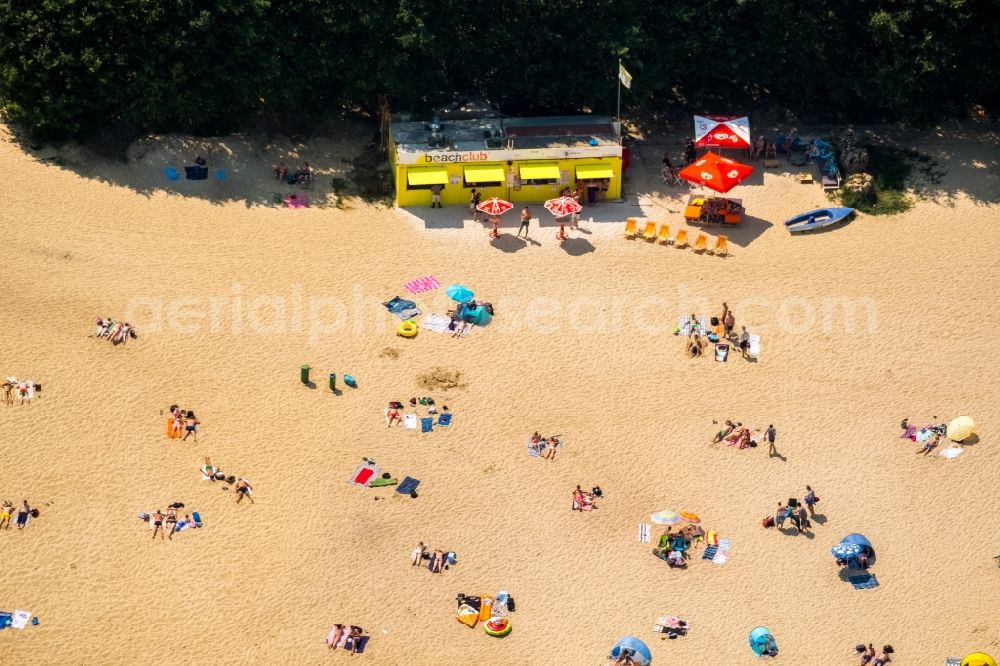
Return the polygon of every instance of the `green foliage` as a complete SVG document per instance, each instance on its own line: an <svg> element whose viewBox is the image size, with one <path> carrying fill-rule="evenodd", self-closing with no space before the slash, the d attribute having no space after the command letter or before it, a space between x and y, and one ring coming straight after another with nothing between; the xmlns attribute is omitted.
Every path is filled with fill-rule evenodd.
<svg viewBox="0 0 1000 666"><path fill-rule="evenodd" d="M941 173L929 156L914 150L882 145L866 145L869 156L868 171L873 177L875 187L871 197L864 197L857 193L842 189L835 195L841 204L872 215L890 215L905 212L914 206L914 195L913 190L915 173L930 184L936 183Z"/></svg>
<svg viewBox="0 0 1000 666"><path fill-rule="evenodd" d="M486 95L508 113L595 111L606 113L614 110L616 60L621 57L636 79L622 103L657 110L668 108L722 113L773 106L801 114L928 121L978 105L992 112L1000 106L1000 79L994 75L1000 35L999 0L811 0L710 0L666 2L639 0L499 0L485 4L458 0L297 0L288 3L271 0L0 0L0 108L8 117L23 122L37 137L87 135L107 125L124 125L143 131L178 129L200 132L235 130L258 120L283 122L349 110L371 110L382 93L394 109L424 111L451 99L453 93Z"/></svg>

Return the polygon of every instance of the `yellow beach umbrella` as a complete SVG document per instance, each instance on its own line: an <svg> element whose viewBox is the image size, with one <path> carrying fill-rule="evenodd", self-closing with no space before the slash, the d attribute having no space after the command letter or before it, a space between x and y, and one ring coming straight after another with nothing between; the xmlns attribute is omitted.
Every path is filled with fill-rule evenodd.
<svg viewBox="0 0 1000 666"><path fill-rule="evenodd" d="M681 511L678 515L686 522L695 524L700 522L700 518L695 514L691 512L687 512Z"/></svg>
<svg viewBox="0 0 1000 666"><path fill-rule="evenodd" d="M984 653L978 652L966 656L961 663L961 666L997 666L997 662L991 657Z"/></svg>
<svg viewBox="0 0 1000 666"><path fill-rule="evenodd" d="M960 442L968 438L974 434L975 430L975 424L972 418L967 416L960 416L951 421L947 428L947 435L949 439L956 442Z"/></svg>

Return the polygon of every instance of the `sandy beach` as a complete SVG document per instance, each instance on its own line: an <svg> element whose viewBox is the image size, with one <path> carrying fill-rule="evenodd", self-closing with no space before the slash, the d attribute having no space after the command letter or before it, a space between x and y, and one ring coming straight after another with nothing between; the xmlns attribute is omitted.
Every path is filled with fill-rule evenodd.
<svg viewBox="0 0 1000 666"><path fill-rule="evenodd" d="M528 244L515 239L516 211L507 214L497 241L461 207L399 210L348 199L336 207L325 185L368 140L362 132L310 144L158 137L131 149L128 162L107 162L78 151L44 161L2 131L0 238L8 271L0 302L5 323L0 375L32 378L43 387L31 405L0 405L0 499L27 500L41 512L24 530L0 530L0 610L29 609L41 624L0 632L0 664L156 664L601 665L618 636L635 635L650 644L654 664L753 664L746 633L759 624L773 630L782 663L855 664L855 643L892 644L895 665L931 665L978 650L1000 656L1000 624L995 607L1000 578L996 432L1000 415L997 295L1000 291L1000 134L990 126L920 132L881 128L881 134L930 155L945 172L940 181L904 215L857 218L830 231L793 238L781 223L795 213L829 203L819 185L801 185L790 168L760 170L734 190L748 211L724 258L622 237L627 216L679 225L689 187L666 187L656 175L664 148L679 154L680 137L650 137L635 150L624 202L584 209L582 229L560 244L550 215L536 204ZM407 341L381 303L395 296L414 300L424 313L445 313L451 303L443 288L412 296L403 283L428 275L467 286L496 307L495 321L461 339L424 330ZM637 539L638 526L660 510L692 511L733 545L724 566L693 557L687 570L671 570ZM762 342L758 360L689 358L673 329L683 315L718 316L724 301ZM978 438L953 460L915 455L918 446L899 437L901 418L922 426L964 415L976 419ZM455 621L456 594L494 594L503 589L516 599L510 636L498 640ZM274 206L271 166L282 157L312 161L322 173L308 209ZM829 549L853 531L865 534L877 548L876 589L857 590L842 578ZM428 395L454 415L451 426L427 433L384 425L385 404ZM811 535L786 534L760 526L779 500L802 496L809 483L821 498ZM199 512L205 525L161 542L137 516L176 502ZM725 418L777 431L777 458L762 447L740 450L709 442ZM365 455L394 476L420 479L417 498L348 483ZM161 169L199 152L228 174L224 182L167 182ZM329 651L322 640L335 621L359 625L371 639L361 656ZM252 506L199 475L204 456L255 487ZM165 437L166 408L176 402L199 418L198 443ZM97 316L130 317L139 337L119 346L91 337ZM408 563L417 542L456 552L458 562L438 576ZM563 435L565 446L554 462L527 456L526 443L533 431ZM661 615L678 615L691 623L688 636L664 641L650 630ZM570 511L575 485L605 491L595 512ZM300 365L310 364L315 389L299 383ZM327 374L336 373L340 395L327 388Z"/></svg>

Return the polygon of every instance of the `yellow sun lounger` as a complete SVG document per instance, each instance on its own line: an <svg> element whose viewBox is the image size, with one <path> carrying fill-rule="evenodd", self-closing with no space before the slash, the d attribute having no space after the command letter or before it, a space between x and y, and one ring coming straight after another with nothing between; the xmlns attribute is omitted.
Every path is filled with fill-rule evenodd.
<svg viewBox="0 0 1000 666"><path fill-rule="evenodd" d="M675 247L686 247L688 244L687 235L688 233L686 228L684 229L680 229L678 232L674 242Z"/></svg>
<svg viewBox="0 0 1000 666"><path fill-rule="evenodd" d="M728 237L725 235L719 235L716 240L716 244L712 251L712 253L718 256L728 255Z"/></svg>
<svg viewBox="0 0 1000 666"><path fill-rule="evenodd" d="M693 246L692 247L693 250L699 252L703 252L708 249L707 244L707 235L703 233L699 233Z"/></svg>
<svg viewBox="0 0 1000 666"><path fill-rule="evenodd" d="M657 242L661 244L666 244L670 241L669 234L670 229L668 224L662 224L660 227L659 233L657 238Z"/></svg>
<svg viewBox="0 0 1000 666"><path fill-rule="evenodd" d="M656 223L652 221L647 221L643 235L644 240L649 241L653 241L656 237Z"/></svg>
<svg viewBox="0 0 1000 666"><path fill-rule="evenodd" d="M637 223L636 219L632 218L628 218L624 235L626 239L631 239L635 237L637 231L636 227Z"/></svg>

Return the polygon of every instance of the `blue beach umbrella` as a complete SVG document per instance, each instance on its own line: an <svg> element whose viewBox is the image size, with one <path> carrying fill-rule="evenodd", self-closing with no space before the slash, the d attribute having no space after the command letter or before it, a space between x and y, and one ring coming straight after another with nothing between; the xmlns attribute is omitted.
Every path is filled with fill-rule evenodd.
<svg viewBox="0 0 1000 666"><path fill-rule="evenodd" d="M474 293L466 287L458 284L450 285L446 290L446 294L454 300L460 303L465 303L470 301L473 299Z"/></svg>
<svg viewBox="0 0 1000 666"><path fill-rule="evenodd" d="M832 554L839 559L847 559L861 554L863 550L860 545L851 543L843 543L843 542L834 546L831 550Z"/></svg>
<svg viewBox="0 0 1000 666"><path fill-rule="evenodd" d="M464 321L472 323L481 326L487 326L492 320L492 316L484 306L472 306L464 305L461 317Z"/></svg>
<svg viewBox="0 0 1000 666"><path fill-rule="evenodd" d="M771 632L765 627L760 626L753 629L748 636L749 644L753 652L758 656L768 655L773 656L777 654L777 644Z"/></svg>
<svg viewBox="0 0 1000 666"><path fill-rule="evenodd" d="M653 658L647 645L637 638L631 636L627 636L619 639L611 650L609 657L616 660L620 658L624 650L632 650L633 654L631 655L632 663L638 666L648 666Z"/></svg>

